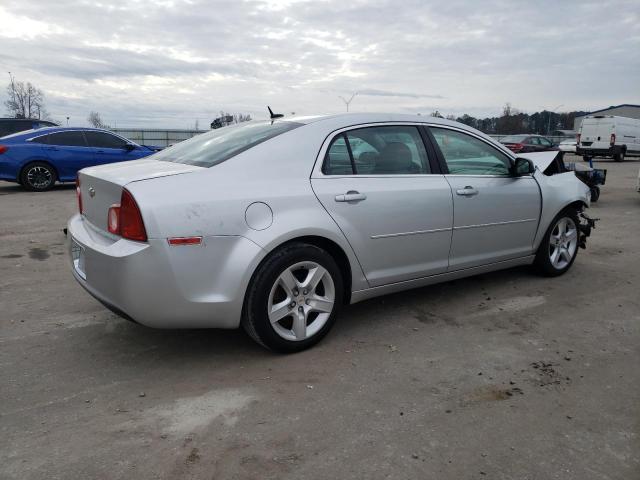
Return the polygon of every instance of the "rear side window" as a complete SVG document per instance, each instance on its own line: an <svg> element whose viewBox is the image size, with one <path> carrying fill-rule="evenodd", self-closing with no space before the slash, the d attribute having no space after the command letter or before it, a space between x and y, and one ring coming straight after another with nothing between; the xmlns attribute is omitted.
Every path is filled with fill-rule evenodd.
<svg viewBox="0 0 640 480"><path fill-rule="evenodd" d="M31 139L30 142L33 143L45 144L49 143L48 140L49 135L44 135L42 136L36 137Z"/></svg>
<svg viewBox="0 0 640 480"><path fill-rule="evenodd" d="M84 133L87 140L89 146L99 148L109 148L122 149L127 146L127 142L115 135L110 134L102 132L86 131Z"/></svg>
<svg viewBox="0 0 640 480"><path fill-rule="evenodd" d="M154 155L152 159L205 167L211 167L272 138L299 127L304 124L294 122L282 121L253 121L225 127L202 134L163 150Z"/></svg>
<svg viewBox="0 0 640 480"><path fill-rule="evenodd" d="M87 145L84 137L82 131L63 131L65 132L54 133L49 135L49 139L48 143L52 145L67 146L71 146L86 147Z"/></svg>
<svg viewBox="0 0 640 480"><path fill-rule="evenodd" d="M353 169L346 141L346 135L342 134L334 139L326 155L323 167L323 173L330 175L349 175L353 174Z"/></svg>
<svg viewBox="0 0 640 480"><path fill-rule="evenodd" d="M453 130L430 127L437 144L441 151L444 158L450 174L457 175L509 175L511 162L510 158L485 142L470 135Z"/></svg>
<svg viewBox="0 0 640 480"><path fill-rule="evenodd" d="M380 126L351 130L342 134L335 139L327 152L322 172L329 175L392 175L425 174L431 173L427 153L417 126Z"/></svg>

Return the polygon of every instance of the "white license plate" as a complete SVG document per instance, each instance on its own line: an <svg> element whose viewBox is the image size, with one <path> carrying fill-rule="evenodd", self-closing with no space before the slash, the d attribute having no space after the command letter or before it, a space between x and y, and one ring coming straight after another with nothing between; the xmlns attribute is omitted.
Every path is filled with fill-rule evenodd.
<svg viewBox="0 0 640 480"><path fill-rule="evenodd" d="M85 267L85 256L84 247L80 246L75 240L71 239L71 253L74 267L76 271L82 278L86 280Z"/></svg>

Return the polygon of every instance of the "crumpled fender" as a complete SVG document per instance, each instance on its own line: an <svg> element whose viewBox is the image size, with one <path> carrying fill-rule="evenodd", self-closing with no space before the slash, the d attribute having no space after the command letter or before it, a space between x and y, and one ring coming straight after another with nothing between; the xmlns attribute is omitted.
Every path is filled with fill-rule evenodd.
<svg viewBox="0 0 640 480"><path fill-rule="evenodd" d="M536 169L534 173L534 177L539 184L542 196L541 219L539 225L534 241L534 252L538 249L542 239L556 215L565 208L572 203L579 202L586 207L590 207L590 188L578 179L573 171L548 176L543 174L541 169L536 165ZM552 153L550 163L558 152L543 152L532 155L542 155L546 153ZM540 159L540 164L544 165L544 160Z"/></svg>

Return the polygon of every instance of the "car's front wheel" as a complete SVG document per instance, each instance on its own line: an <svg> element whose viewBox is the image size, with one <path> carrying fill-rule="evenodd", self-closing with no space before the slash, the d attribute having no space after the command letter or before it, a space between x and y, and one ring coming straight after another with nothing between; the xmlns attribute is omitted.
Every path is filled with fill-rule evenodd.
<svg viewBox="0 0 640 480"><path fill-rule="evenodd" d="M245 300L242 323L245 330L254 340L269 349L281 352L296 352L310 347L322 339L332 327L343 300L343 282L340 270L332 256L317 246L303 243L291 243L274 252L260 265L251 282Z"/></svg>
<svg viewBox="0 0 640 480"><path fill-rule="evenodd" d="M557 215L551 224L542 241L535 258L534 265L539 272L546 276L556 276L561 275L569 269L575 260L578 252L579 240L580 235L578 213L574 208L567 208Z"/></svg>
<svg viewBox="0 0 640 480"><path fill-rule="evenodd" d="M54 186L56 179L56 174L53 168L49 164L42 162L34 162L23 168L20 177L20 184L26 189L32 191L46 191Z"/></svg>

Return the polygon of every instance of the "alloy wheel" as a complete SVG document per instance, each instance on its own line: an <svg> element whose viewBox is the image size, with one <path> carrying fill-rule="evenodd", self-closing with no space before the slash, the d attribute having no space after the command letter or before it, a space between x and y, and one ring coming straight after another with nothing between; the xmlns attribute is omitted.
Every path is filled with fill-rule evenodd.
<svg viewBox="0 0 640 480"><path fill-rule="evenodd" d="M28 170L26 175L27 181L31 187L38 190L47 188L51 183L53 179L51 171L47 168L43 166L33 166Z"/></svg>
<svg viewBox="0 0 640 480"><path fill-rule="evenodd" d="M297 263L285 269L277 278L270 291L267 308L269 320L275 332L282 338L292 341L301 341L312 337L319 332L329 319L334 308L336 295L334 282L328 270L316 262L307 261Z"/></svg>
<svg viewBox="0 0 640 480"><path fill-rule="evenodd" d="M564 217L559 219L553 229L549 238L549 258L553 267L558 270L562 270L570 264L576 253L578 242L578 231L574 220L568 217Z"/></svg>

